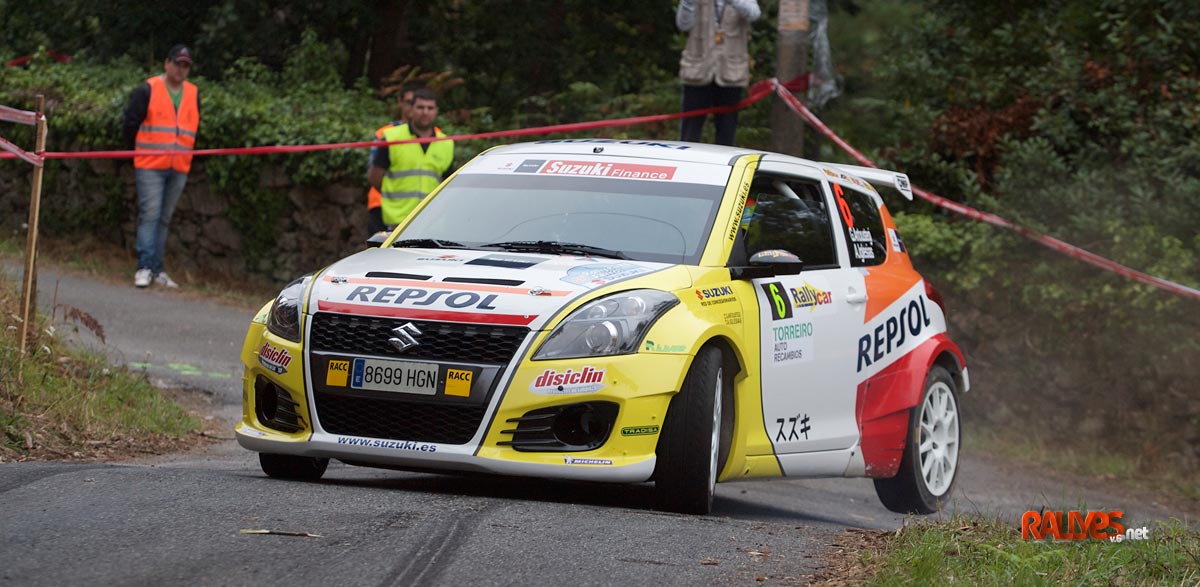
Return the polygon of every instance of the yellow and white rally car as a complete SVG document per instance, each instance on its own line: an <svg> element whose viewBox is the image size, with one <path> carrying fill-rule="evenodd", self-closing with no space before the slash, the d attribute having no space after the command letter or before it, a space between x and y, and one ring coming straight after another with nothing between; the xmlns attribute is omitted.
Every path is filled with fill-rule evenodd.
<svg viewBox="0 0 1200 587"><path fill-rule="evenodd" d="M255 316L244 344L244 411L236 430L241 446L260 453L261 467L271 477L316 480L332 458L355 465L631 483L654 481L658 508L698 514L710 511L716 482L761 477L872 477L883 505L895 511L933 513L946 502L954 483L961 434L956 395L969 387L964 357L947 335L940 294L915 271L896 227L872 183L894 187L911 199L907 177L900 173L818 162L752 150L683 143L571 138L490 149L460 168L382 243L292 283Z"/></svg>

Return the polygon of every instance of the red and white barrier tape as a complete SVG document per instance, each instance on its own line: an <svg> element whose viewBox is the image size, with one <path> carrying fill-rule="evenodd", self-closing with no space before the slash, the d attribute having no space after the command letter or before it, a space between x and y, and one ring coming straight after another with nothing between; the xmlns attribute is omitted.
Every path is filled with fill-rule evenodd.
<svg viewBox="0 0 1200 587"><path fill-rule="evenodd" d="M19 158L36 167L44 167L44 157L38 154L30 153L1 137L0 139L0 158ZM36 125L39 118L38 112L20 110L0 105L0 121L11 122L28 125ZM43 114L40 119L45 119Z"/></svg>
<svg viewBox="0 0 1200 587"><path fill-rule="evenodd" d="M1065 255L1128 278L1185 296L1200 299L1200 290L1150 275L1125 266L1086 250L1028 228L1017 225L1005 219L947 199L914 186L912 190L915 195L938 206L975 220L1011 230L1027 238ZM796 113L812 126L865 166L876 168L876 164L842 139L830 129L798 100L783 85L775 83L775 92Z"/></svg>

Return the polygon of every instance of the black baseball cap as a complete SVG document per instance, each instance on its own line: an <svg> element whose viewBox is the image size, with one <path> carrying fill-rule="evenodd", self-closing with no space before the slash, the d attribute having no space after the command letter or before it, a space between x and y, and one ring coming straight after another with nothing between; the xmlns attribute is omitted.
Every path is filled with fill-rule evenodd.
<svg viewBox="0 0 1200 587"><path fill-rule="evenodd" d="M182 44L176 44L168 52L167 59L176 62L185 62L189 64L193 63L192 55L189 48Z"/></svg>

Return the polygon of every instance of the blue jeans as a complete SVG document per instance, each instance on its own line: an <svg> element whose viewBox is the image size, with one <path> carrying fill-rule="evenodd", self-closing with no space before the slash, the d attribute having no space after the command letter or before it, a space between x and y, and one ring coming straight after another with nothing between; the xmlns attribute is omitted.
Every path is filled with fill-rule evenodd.
<svg viewBox="0 0 1200 587"><path fill-rule="evenodd" d="M138 215L136 241L139 269L149 269L156 275L163 271L163 258L170 220L187 180L187 175L173 170L135 169L135 178L138 195Z"/></svg>

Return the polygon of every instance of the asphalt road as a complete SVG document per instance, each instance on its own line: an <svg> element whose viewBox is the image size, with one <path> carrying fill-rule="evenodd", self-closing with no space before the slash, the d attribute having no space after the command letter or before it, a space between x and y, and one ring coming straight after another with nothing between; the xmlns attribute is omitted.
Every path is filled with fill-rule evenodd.
<svg viewBox="0 0 1200 587"><path fill-rule="evenodd" d="M448 476L358 468L334 463L321 483L269 480L259 470L255 455L239 448L230 438L202 452L123 464L17 463L0 465L0 585L112 584L288 585L300 582L363 585L658 584L681 585L771 585L803 583L820 568L820 555L845 528L894 529L906 521L879 505L869 479L785 480L720 484L712 516L700 517L659 513L650 508L653 487L563 483L511 478ZM39 302L46 312L57 288L57 301L90 313L105 327L106 345L86 331L59 333L148 372L158 382L214 395L219 418L231 427L239 412L239 350L251 312L176 291L138 290L127 284L65 274L42 267ZM1040 472L978 453L967 445L952 509L961 513L1002 517L1016 525L1021 512L1031 509L1124 509L1127 525L1180 515L1148 499L1098 484ZM246 533L242 530L306 533L316 536ZM20 265L7 262L0 268L19 276ZM960 400L970 410L970 394Z"/></svg>

